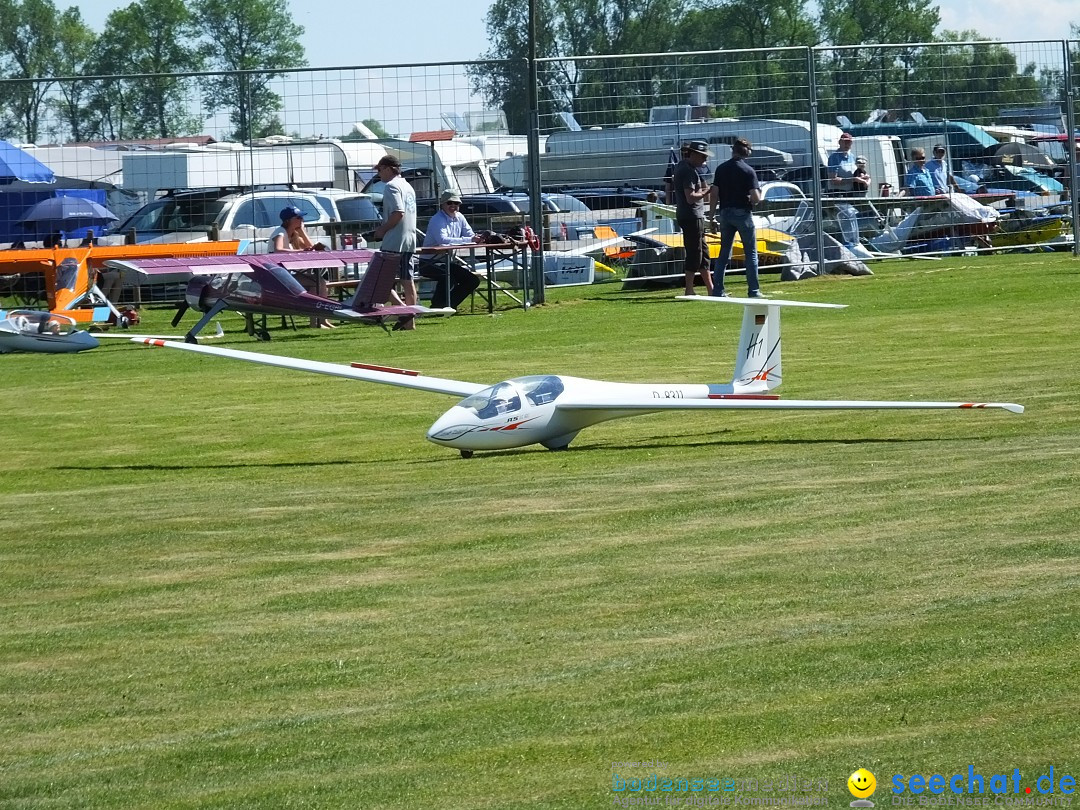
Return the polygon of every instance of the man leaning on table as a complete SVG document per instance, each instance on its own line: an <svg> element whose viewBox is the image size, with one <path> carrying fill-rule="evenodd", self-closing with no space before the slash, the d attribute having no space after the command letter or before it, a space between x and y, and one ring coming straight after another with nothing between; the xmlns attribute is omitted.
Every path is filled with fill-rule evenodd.
<svg viewBox="0 0 1080 810"><path fill-rule="evenodd" d="M456 309L480 284L480 280L465 261L453 251L448 251L448 256L428 255L422 257L418 271L421 276L437 281L431 300L431 307L449 306ZM456 190L447 190L440 196L440 209L430 220L422 247L427 248L483 243L483 239L475 234L464 216L460 213L461 197Z"/></svg>

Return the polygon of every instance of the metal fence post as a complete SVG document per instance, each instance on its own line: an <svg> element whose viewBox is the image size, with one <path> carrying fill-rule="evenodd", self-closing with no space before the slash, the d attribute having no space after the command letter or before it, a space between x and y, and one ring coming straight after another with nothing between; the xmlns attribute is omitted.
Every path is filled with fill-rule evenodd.
<svg viewBox="0 0 1080 810"><path fill-rule="evenodd" d="M818 92L817 87L815 53L812 48L806 48L808 83L809 123L811 163L813 168L812 177L812 189L814 212L814 235L817 254L817 271L820 276L827 272L826 267L824 244L824 215L822 197L821 170L818 165Z"/></svg>
<svg viewBox="0 0 1080 810"><path fill-rule="evenodd" d="M530 221L532 230L540 237L539 250L531 252L531 279L535 285L532 303L542 304L546 301L545 281L543 272L544 226L540 192L541 187L539 141L539 99L536 43L537 21L537 0L530 0L528 29L529 51L527 68L530 117L530 125L528 129L528 161L530 208ZM529 300L528 280L526 281L525 300Z"/></svg>
<svg viewBox="0 0 1080 810"><path fill-rule="evenodd" d="M1078 186L1078 165L1076 145L1076 124L1075 107L1078 102L1072 79L1072 69L1068 40L1062 40L1063 72L1066 106L1066 120L1067 136L1065 142L1068 159L1070 182L1070 193L1074 256L1080 256L1080 186Z"/></svg>

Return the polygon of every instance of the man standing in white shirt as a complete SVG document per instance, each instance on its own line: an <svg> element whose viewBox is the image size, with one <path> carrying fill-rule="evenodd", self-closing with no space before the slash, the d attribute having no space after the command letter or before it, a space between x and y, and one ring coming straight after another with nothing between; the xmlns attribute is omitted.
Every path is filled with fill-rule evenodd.
<svg viewBox="0 0 1080 810"><path fill-rule="evenodd" d="M404 304L411 305L418 303L412 259L416 249L416 200L414 191L409 184L401 175L401 163L394 155L386 155L379 160L375 167L378 176L384 183L382 206L383 221L374 232L375 240L381 240L380 252L398 256L398 276L402 286ZM399 323L400 328L407 329L415 328L410 318L407 325L403 321Z"/></svg>

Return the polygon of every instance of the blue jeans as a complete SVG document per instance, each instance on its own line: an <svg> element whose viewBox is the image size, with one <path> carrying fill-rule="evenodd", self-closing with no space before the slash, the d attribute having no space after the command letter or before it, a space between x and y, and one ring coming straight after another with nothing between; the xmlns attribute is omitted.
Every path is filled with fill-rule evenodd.
<svg viewBox="0 0 1080 810"><path fill-rule="evenodd" d="M724 277L731 258L735 234L739 234L743 247L745 259L745 269L749 296L760 293L759 284L756 230L750 209L725 207L720 209L718 219L721 242L720 253L713 266L713 295L721 295L724 291Z"/></svg>

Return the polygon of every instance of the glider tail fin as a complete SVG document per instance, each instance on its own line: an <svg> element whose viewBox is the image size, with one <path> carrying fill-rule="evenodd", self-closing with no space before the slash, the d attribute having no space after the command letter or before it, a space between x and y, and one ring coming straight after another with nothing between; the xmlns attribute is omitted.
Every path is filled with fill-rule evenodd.
<svg viewBox="0 0 1080 810"><path fill-rule="evenodd" d="M743 317L731 384L734 392L747 394L764 393L778 386L782 382L781 351L780 306L767 300L743 299Z"/></svg>
<svg viewBox="0 0 1080 810"><path fill-rule="evenodd" d="M730 385L731 393L748 395L763 394L779 386L782 381L780 311L784 307L793 307L827 309L842 309L847 305L773 299L700 296L677 296L677 300L726 305L741 305L743 309L743 319L734 367L735 371Z"/></svg>

